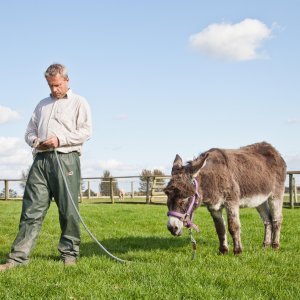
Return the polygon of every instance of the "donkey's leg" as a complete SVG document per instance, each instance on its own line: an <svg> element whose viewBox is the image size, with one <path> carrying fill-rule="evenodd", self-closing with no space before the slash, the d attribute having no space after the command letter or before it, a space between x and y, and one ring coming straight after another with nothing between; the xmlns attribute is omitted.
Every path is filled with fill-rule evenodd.
<svg viewBox="0 0 300 300"><path fill-rule="evenodd" d="M282 221L282 213L283 197L270 197L268 200L270 211L272 218L272 247L275 249L279 249L280 243L280 233Z"/></svg>
<svg viewBox="0 0 300 300"><path fill-rule="evenodd" d="M270 246L272 242L272 218L268 202L268 200L257 207L256 208L260 215L265 227L264 241L263 244L264 247Z"/></svg>
<svg viewBox="0 0 300 300"><path fill-rule="evenodd" d="M219 211L209 209L209 211L213 219L218 237L219 239L219 250L221 254L226 254L228 251L228 244L227 239L225 222L222 213L222 209L218 210Z"/></svg>
<svg viewBox="0 0 300 300"><path fill-rule="evenodd" d="M228 205L226 208L227 212L228 222L228 228L231 235L233 239L234 249L234 254L238 254L242 252L242 247L240 235L241 228L239 214L239 206L237 205Z"/></svg>

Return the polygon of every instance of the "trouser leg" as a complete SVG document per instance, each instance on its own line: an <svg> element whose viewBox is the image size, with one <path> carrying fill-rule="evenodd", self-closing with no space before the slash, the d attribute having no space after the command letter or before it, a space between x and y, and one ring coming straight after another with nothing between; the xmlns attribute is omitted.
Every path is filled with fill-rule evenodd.
<svg viewBox="0 0 300 300"><path fill-rule="evenodd" d="M54 198L59 210L59 219L61 230L61 237L58 245L58 249L61 254L62 260L75 260L79 254L80 236L79 218L69 196L68 191L69 191L76 206L78 209L78 198L80 187L80 162L78 153L61 154L57 153L60 160L66 181L67 181L68 189L67 188L60 170L59 170L57 162L55 162L55 169L56 171L55 180L51 181Z"/></svg>
<svg viewBox="0 0 300 300"><path fill-rule="evenodd" d="M12 246L8 261L10 261L19 264L27 264L29 261L29 255L35 244L42 225L42 223L49 207L51 198L49 189L47 187L47 183L43 169L44 160L37 157L34 162L29 173L24 193L21 217L20 218L19 231Z"/></svg>

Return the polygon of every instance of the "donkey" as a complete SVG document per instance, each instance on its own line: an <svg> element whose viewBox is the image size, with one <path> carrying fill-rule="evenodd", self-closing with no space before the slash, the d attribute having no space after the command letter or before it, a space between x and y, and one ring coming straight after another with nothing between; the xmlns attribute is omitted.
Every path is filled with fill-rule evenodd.
<svg viewBox="0 0 300 300"><path fill-rule="evenodd" d="M125 193L126 192L122 189L119 190L119 196L118 194L119 198L119 201L124 200Z"/></svg>
<svg viewBox="0 0 300 300"><path fill-rule="evenodd" d="M240 235L241 227L239 213L239 207L255 207L260 215L265 228L263 247L271 246L275 249L279 249L280 241L280 232L282 221L282 210L284 190L284 184L286 177L286 163L276 149L271 145L265 142L261 142L236 149L223 149L213 148L201 154L195 159L183 165L181 157L177 154L172 167L171 178L164 191L167 196L168 216L167 228L174 235L179 237L182 233L183 226L197 228L192 219L194 210L202 204L206 206L213 219L219 240L219 250L222 255L228 252L228 245L225 226L222 211L224 207L227 215L228 228L233 240L234 254L242 253L242 245Z"/></svg>

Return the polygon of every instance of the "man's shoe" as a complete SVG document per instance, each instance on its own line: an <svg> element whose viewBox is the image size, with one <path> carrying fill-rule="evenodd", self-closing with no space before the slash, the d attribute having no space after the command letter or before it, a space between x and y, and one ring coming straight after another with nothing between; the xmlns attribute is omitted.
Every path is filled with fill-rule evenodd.
<svg viewBox="0 0 300 300"><path fill-rule="evenodd" d="M67 259L63 261L65 267L74 266L76 265L76 259Z"/></svg>
<svg viewBox="0 0 300 300"><path fill-rule="evenodd" d="M0 272L2 272L12 268L17 267L17 264L10 262L6 262L8 263L2 264L0 266Z"/></svg>

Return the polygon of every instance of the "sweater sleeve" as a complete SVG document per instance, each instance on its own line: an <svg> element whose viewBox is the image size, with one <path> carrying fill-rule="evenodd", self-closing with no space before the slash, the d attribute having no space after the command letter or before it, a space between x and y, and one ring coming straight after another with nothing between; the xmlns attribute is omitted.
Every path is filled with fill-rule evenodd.
<svg viewBox="0 0 300 300"><path fill-rule="evenodd" d="M38 128L37 121L38 107L36 107L28 124L25 133L25 140L27 144L32 148L33 142L38 136Z"/></svg>
<svg viewBox="0 0 300 300"><path fill-rule="evenodd" d="M81 98L80 104L77 112L76 121L76 129L72 131L68 131L66 130L57 133L57 136L59 140L59 147L81 145L87 140L91 137L92 131L92 126L91 113L89 105L85 99Z"/></svg>

